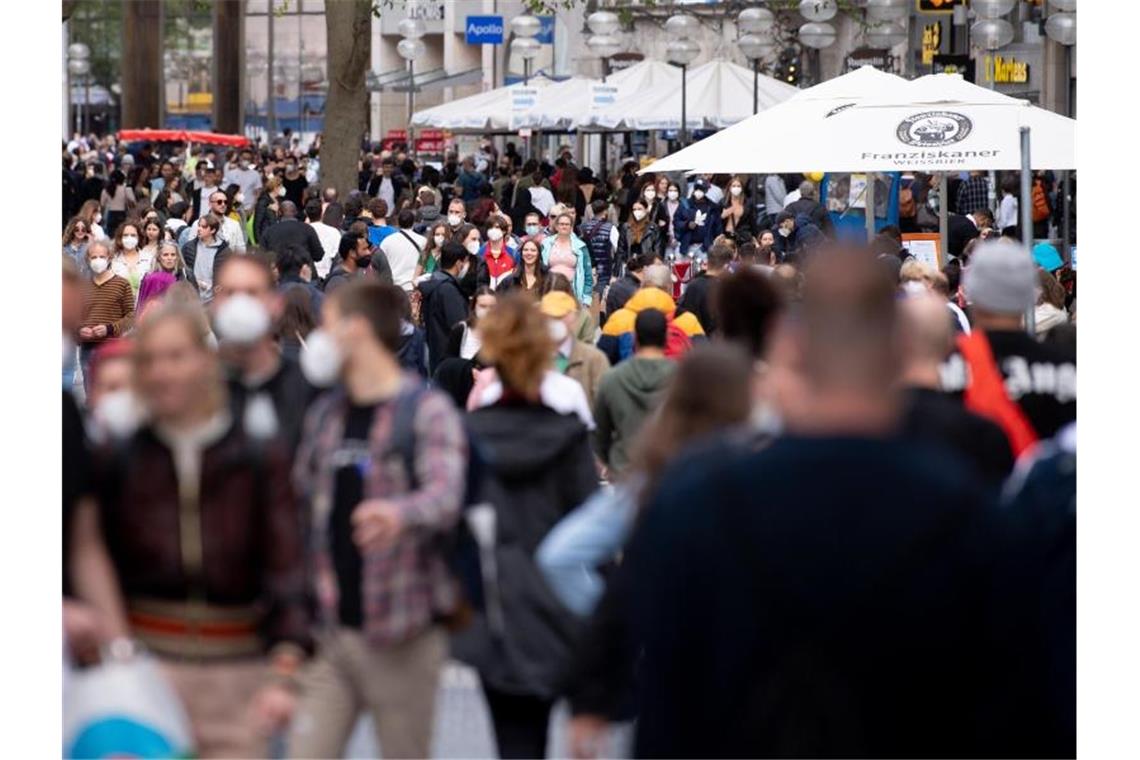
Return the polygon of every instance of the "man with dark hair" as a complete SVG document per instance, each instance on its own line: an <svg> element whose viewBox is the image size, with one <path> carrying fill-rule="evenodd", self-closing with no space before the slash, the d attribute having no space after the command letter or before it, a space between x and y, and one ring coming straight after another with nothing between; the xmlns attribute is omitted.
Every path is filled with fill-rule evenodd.
<svg viewBox="0 0 1140 760"><path fill-rule="evenodd" d="M596 395L594 410L596 428L593 434L594 449L600 460L610 470L611 478L620 477L629 465L632 446L646 420L659 406L662 391L667 385L677 365L665 356L667 332L667 319L663 313L655 309L647 309L638 313L634 323L635 353L631 358L607 370L602 377Z"/></svg>
<svg viewBox="0 0 1140 760"><path fill-rule="evenodd" d="M362 197L358 191L352 191L344 203L344 217L341 229L346 231L355 223L362 220L364 209L364 202Z"/></svg>
<svg viewBox="0 0 1140 760"><path fill-rule="evenodd" d="M219 355L226 367L232 409L236 419L242 420L247 429L259 427L253 434L272 429L286 445L289 456L293 456L299 443L303 417L316 392L304 377L297 362L282 355L272 328L281 316L284 301L274 287L272 270L259 256L231 256L219 267L215 283L215 297L210 310L219 344ZM245 315L258 314L256 323L265 325L258 337L231 332L240 325L234 323L244 309ZM271 400L272 421L260 416L266 413L252 403L260 395ZM234 301L246 302L239 307Z"/></svg>
<svg viewBox="0 0 1140 760"><path fill-rule="evenodd" d="M458 242L450 241L443 245L437 269L429 280L419 285L423 300L422 308L429 352L429 372L433 375L440 362L445 358L450 333L453 327L468 316L467 299L461 291L459 282L468 266L468 253Z"/></svg>
<svg viewBox="0 0 1140 760"><path fill-rule="evenodd" d="M325 255L325 251L317 234L313 227L300 221L297 217L298 207L291 201L285 200L280 203L280 220L267 228L259 240L259 245L264 249L273 251L279 255L289 248L307 258L313 275L317 276L316 263L322 261Z"/></svg>
<svg viewBox="0 0 1140 760"><path fill-rule="evenodd" d="M967 216L977 211L989 208L989 184L986 172L982 171L971 171L969 179L962 183L959 188L956 199L956 204L954 209L958 215Z"/></svg>
<svg viewBox="0 0 1140 760"><path fill-rule="evenodd" d="M387 218L391 208L384 199L374 198L367 202L365 215L370 218L368 236L369 244L377 248L389 235L395 234L395 229L388 225Z"/></svg>
<svg viewBox="0 0 1140 760"><path fill-rule="evenodd" d="M781 293L768 276L752 268L743 268L735 273L723 276L711 300L711 312L718 327L718 339L738 344L747 351L754 360L762 360L766 356L769 340L784 306L784 300Z"/></svg>
<svg viewBox="0 0 1140 760"><path fill-rule="evenodd" d="M330 294L350 281L362 276L367 272L371 263L372 255L367 239L353 232L347 232L341 238L338 246L337 261L330 272L324 286L325 293Z"/></svg>
<svg viewBox="0 0 1140 760"><path fill-rule="evenodd" d="M623 277L611 283L605 304L605 315L611 315L623 308L628 300L642 287L644 267L660 262L660 256L655 253L648 253L632 257L626 264L626 271Z"/></svg>
<svg viewBox="0 0 1140 760"><path fill-rule="evenodd" d="M781 326L771 354L780 381L780 415L787 433L757 452L713 441L664 474L647 506L616 583L628 581L639 662L637 756L1001 756L1018 754L1030 675L1008 666L1025 640L1003 632L1004 599L995 598L996 562L1005 548L996 510L971 470L945 452L895 435L901 409L895 290L866 255L850 251L817 253L806 275L802 310ZM986 706L1001 705L1010 721L987 720ZM828 731L800 731L804 725L827 725Z"/></svg>
<svg viewBox="0 0 1140 760"><path fill-rule="evenodd" d="M383 159L375 173L368 183L366 190L367 194L384 201L389 209L395 209L410 191L407 180L402 173L395 171L395 162L389 157Z"/></svg>
<svg viewBox="0 0 1140 760"><path fill-rule="evenodd" d="M324 296L312 282L314 272L306 254L293 248L287 248L279 252L271 252L278 275L278 290L284 296L290 289L301 288L309 298L314 313L319 315Z"/></svg>
<svg viewBox="0 0 1140 760"><path fill-rule="evenodd" d="M606 214L609 203L603 198L595 198L589 206L594 218L582 223L580 230L582 238L586 243L590 256L590 260L595 267L596 273L593 289L598 301L611 281L612 263L618 247L620 235L618 228L608 221Z"/></svg>
<svg viewBox="0 0 1140 760"><path fill-rule="evenodd" d="M308 225L315 231L325 256L316 263L316 273L322 280L326 278L338 255L340 239L342 234L339 225L343 217L343 211L338 204L330 204L326 207L319 199L312 199L306 204L305 211Z"/></svg>
<svg viewBox="0 0 1140 760"><path fill-rule="evenodd" d="M392 283L408 292L412 290L415 271L427 239L412 230L416 222L416 213L410 209L405 209L397 216L398 228L395 234L388 235L380 245L380 249L391 270Z"/></svg>
<svg viewBox="0 0 1140 760"><path fill-rule="evenodd" d="M717 324L711 305L719 278L729 273L728 269L733 257L733 251L726 243L718 242L707 253L707 269L699 273L688 285L678 305L677 313L682 314L686 312L693 313L709 336L715 335Z"/></svg>
<svg viewBox="0 0 1140 760"><path fill-rule="evenodd" d="M321 315L340 356L339 384L317 400L307 417L294 472L298 494L308 509L313 587L331 590L319 598L324 626L319 655L302 678L301 699L287 745L295 757L341 757L360 713L367 709L387 757L426 757L430 754L435 697L447 649L447 636L440 622L458 612L458 593L443 554L444 538L460 517L467 466L467 442L458 413L446 396L426 388L414 374L403 372L397 358L404 295L400 289L370 280L356 280L329 297Z"/></svg>

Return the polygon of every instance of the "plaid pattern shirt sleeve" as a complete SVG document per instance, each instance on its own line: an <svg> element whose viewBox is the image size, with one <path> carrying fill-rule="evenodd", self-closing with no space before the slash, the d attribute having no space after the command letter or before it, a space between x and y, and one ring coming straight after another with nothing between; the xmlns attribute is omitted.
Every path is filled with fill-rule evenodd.
<svg viewBox="0 0 1140 760"><path fill-rule="evenodd" d="M985 177L971 177L960 186L957 201L957 214L966 215L979 210L987 209L989 205L988 190L988 184Z"/></svg>
<svg viewBox="0 0 1140 760"><path fill-rule="evenodd" d="M416 442L415 462L416 478L422 487L389 500L398 505L408 526L422 527L440 530L453 527L458 517L464 492L468 453L466 440L458 413L446 398L436 392L428 392L424 396L415 415L414 426Z"/></svg>

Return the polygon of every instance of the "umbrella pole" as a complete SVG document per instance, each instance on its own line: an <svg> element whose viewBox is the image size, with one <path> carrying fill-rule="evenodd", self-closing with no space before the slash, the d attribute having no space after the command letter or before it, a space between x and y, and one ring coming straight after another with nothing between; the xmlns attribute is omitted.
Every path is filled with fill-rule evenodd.
<svg viewBox="0 0 1140 760"><path fill-rule="evenodd" d="M1020 205L1021 237L1027 256L1032 257L1032 197L1031 182L1032 184L1030 153L1030 127L1021 126L1020 131L1021 167ZM1025 314L1025 326L1027 331L1031 336L1035 336L1035 305L1030 305Z"/></svg>
<svg viewBox="0 0 1140 760"><path fill-rule="evenodd" d="M949 254L948 249L948 207L947 203L948 187L948 181L945 171L939 174L939 208L938 212L939 218L940 249L942 253L942 260L945 261Z"/></svg>
<svg viewBox="0 0 1140 760"><path fill-rule="evenodd" d="M865 218L868 244L870 244L875 236L875 174L869 171L866 176L865 205Z"/></svg>

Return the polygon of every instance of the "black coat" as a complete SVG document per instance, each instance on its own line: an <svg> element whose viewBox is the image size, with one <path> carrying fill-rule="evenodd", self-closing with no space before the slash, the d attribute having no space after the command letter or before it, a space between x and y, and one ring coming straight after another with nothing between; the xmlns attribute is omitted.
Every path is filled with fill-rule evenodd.
<svg viewBox="0 0 1140 760"><path fill-rule="evenodd" d="M441 361L447 356L447 345L452 328L468 316L468 300L463 294L455 277L446 272L436 271L429 280L418 286L423 298L422 309L429 355L429 371L433 374Z"/></svg>
<svg viewBox="0 0 1140 760"><path fill-rule="evenodd" d="M784 208L784 211L793 215L793 217L804 214L808 215L813 223L825 234L831 236L834 231L830 217L823 205L816 201L811 199L800 198Z"/></svg>
<svg viewBox="0 0 1140 760"><path fill-rule="evenodd" d="M477 668L484 686L511 693L553 699L559 695L583 623L554 596L537 567L533 555L550 530L599 486L587 429L575 415L564 415L538 405L501 403L474 411L467 418L468 430L483 461L484 481L482 499L494 506L497 528L494 558L497 568L496 588L484 588L487 610L502 609L503 631L495 632L487 614L479 614L468 629L453 640L453 655Z"/></svg>
<svg viewBox="0 0 1140 760"><path fill-rule="evenodd" d="M254 233L257 243L260 247L264 247L263 238L268 228L276 222L278 218L276 213L270 206L273 199L269 197L269 193L263 192L258 198L255 205L254 220ZM195 219L198 215L195 211Z"/></svg>
<svg viewBox="0 0 1140 760"><path fill-rule="evenodd" d="M322 260L325 255L324 249L316 232L311 226L294 218L285 218L267 227L263 234L258 235L258 244L262 249L272 251L279 254L286 250L291 249L305 253L313 264Z"/></svg>
<svg viewBox="0 0 1140 760"><path fill-rule="evenodd" d="M688 312L694 314L707 334L712 335L716 329L716 321L713 314L712 305L712 293L717 283L717 279L702 272L689 283L678 305L677 314Z"/></svg>
<svg viewBox="0 0 1140 760"><path fill-rule="evenodd" d="M970 240L977 238L980 234L978 227L967 216L956 214L948 214L948 252L950 256L961 257L963 250Z"/></svg>

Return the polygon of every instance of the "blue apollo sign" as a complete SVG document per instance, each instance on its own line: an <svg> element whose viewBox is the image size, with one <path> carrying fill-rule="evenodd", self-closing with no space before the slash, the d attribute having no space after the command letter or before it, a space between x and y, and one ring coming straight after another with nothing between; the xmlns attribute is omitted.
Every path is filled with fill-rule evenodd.
<svg viewBox="0 0 1140 760"><path fill-rule="evenodd" d="M502 44L504 37L504 22L502 16L468 16L466 22L466 43L471 45L482 44Z"/></svg>

